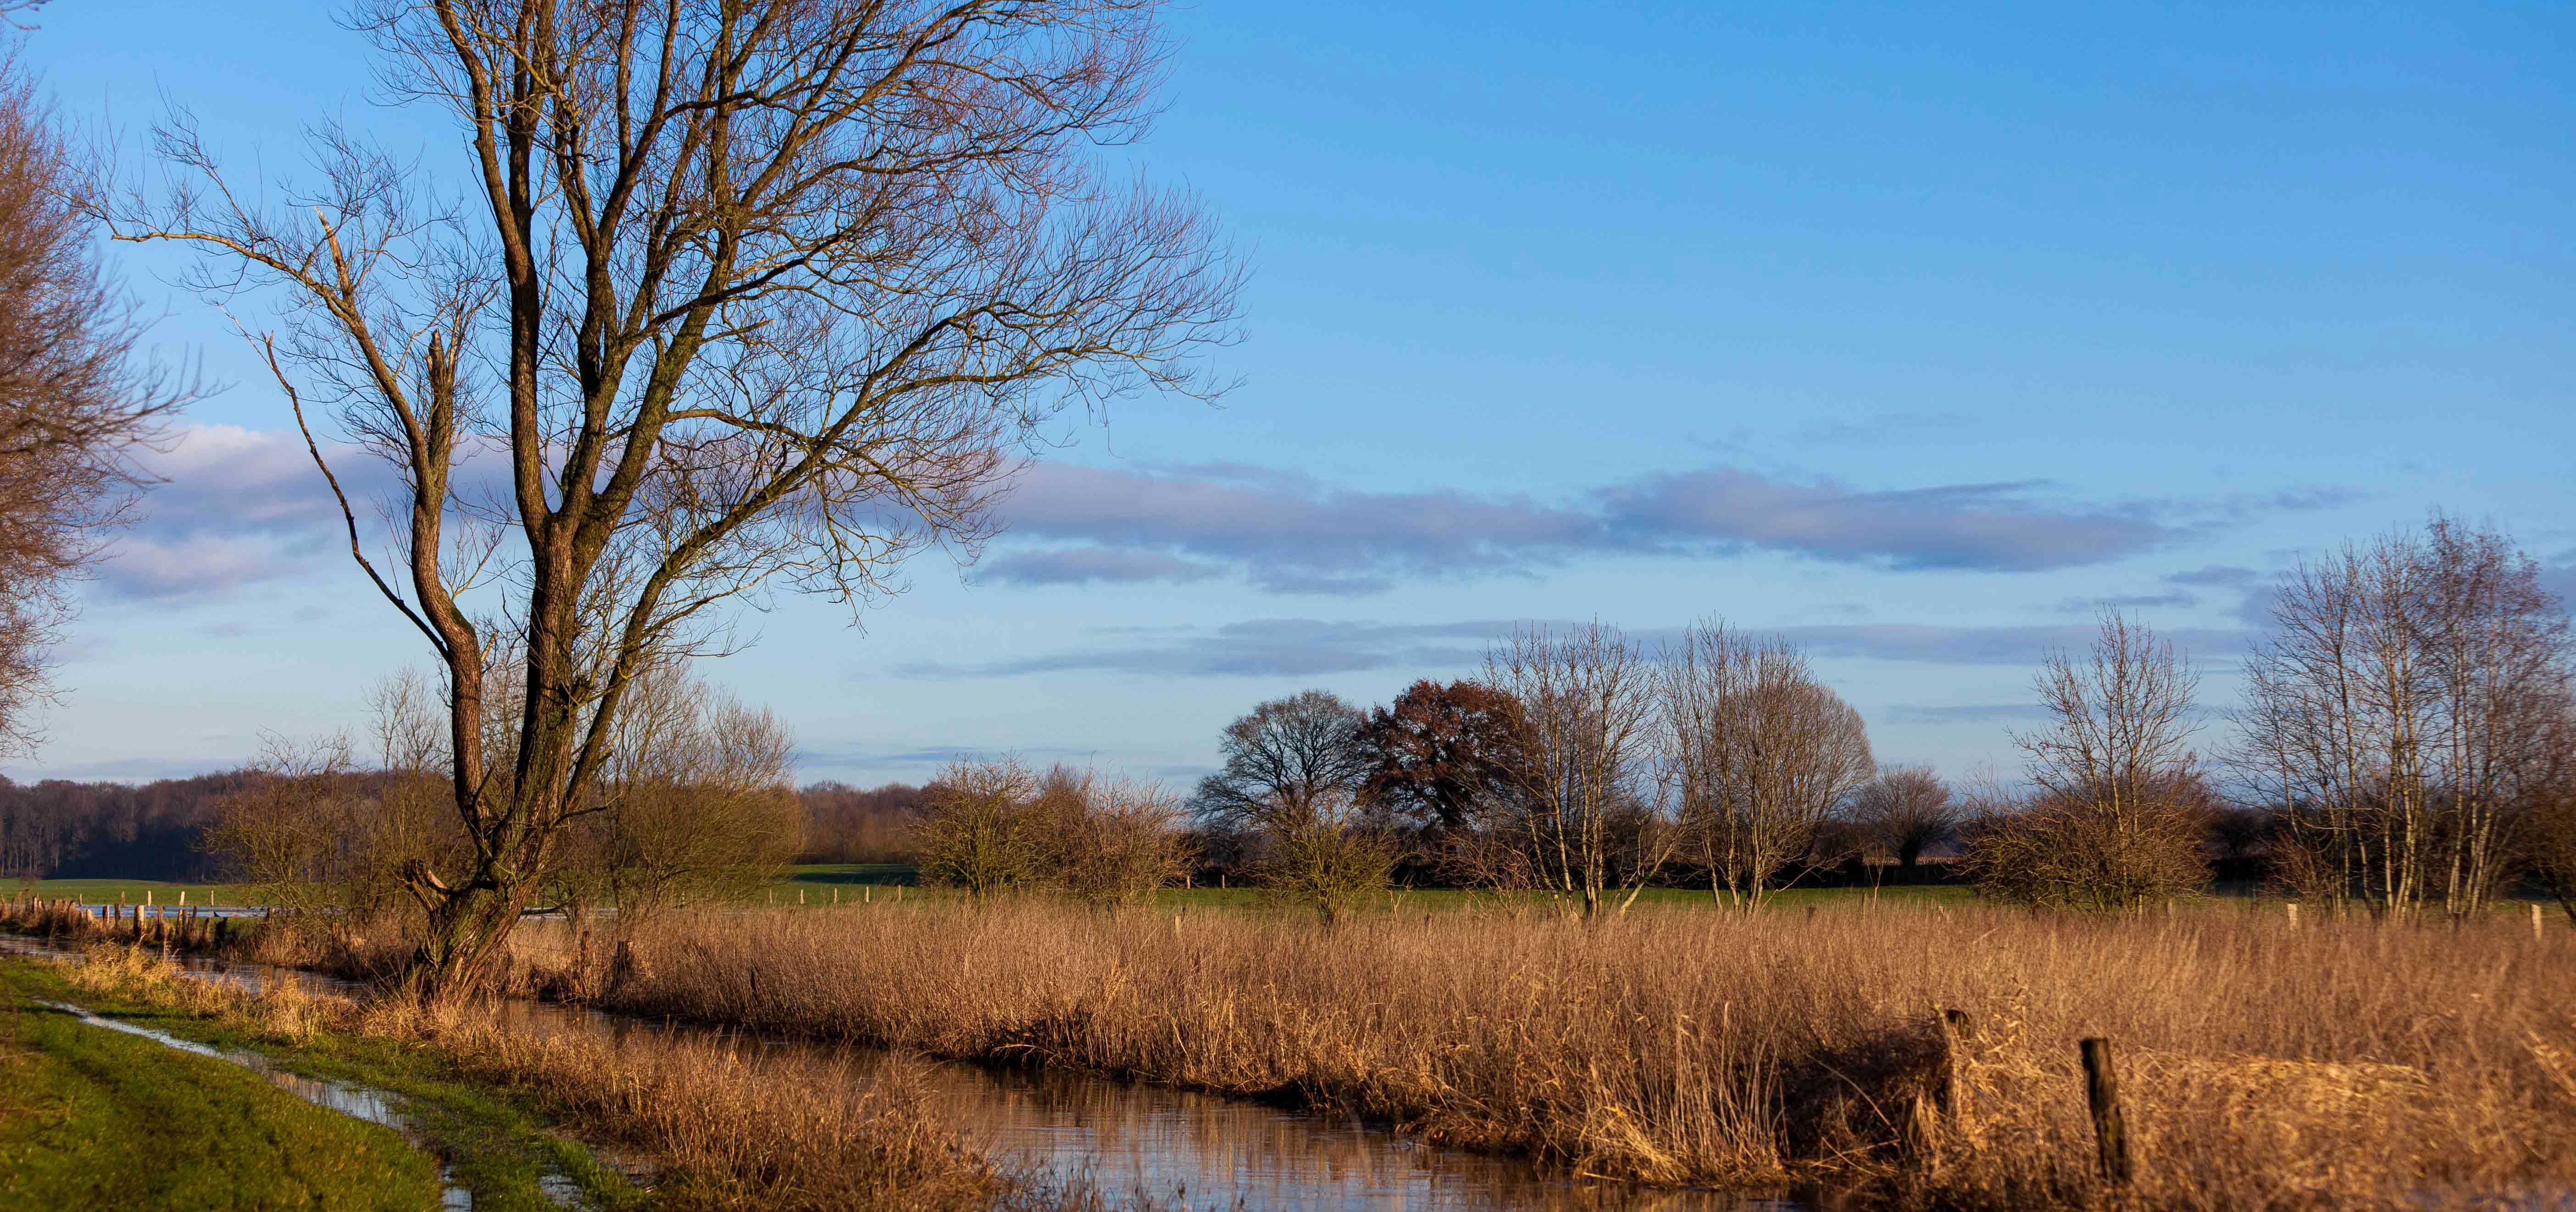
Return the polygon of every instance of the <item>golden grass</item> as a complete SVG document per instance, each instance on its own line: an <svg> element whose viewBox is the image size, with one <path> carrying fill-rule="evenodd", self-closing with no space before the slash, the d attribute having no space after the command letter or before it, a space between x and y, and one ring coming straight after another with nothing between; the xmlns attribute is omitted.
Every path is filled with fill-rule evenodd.
<svg viewBox="0 0 2576 1212"><path fill-rule="evenodd" d="M1288 1098L1378 1118L1440 1143L1533 1153L1593 1174L1655 1182L1762 1187L1814 1183L1921 1206L2231 1208L2440 1206L2518 1191L2568 1192L2576 1168L2576 945L2516 929L2312 921L2303 929L2231 912L2125 919L2036 916L2001 910L1729 915L1649 913L1589 925L1538 915L1376 916L1328 932L1300 921L1087 910L1026 903L672 916L635 929L627 958L573 973L561 933L524 933L517 961L538 982L626 1010L780 1034L895 1045L945 1056L1055 1066L1243 1095ZM2080 1037L2115 1039L2139 1177L2125 1189L2098 1178L2077 1058ZM1943 1008L1967 1012L1955 1110L1942 1109Z"/></svg>

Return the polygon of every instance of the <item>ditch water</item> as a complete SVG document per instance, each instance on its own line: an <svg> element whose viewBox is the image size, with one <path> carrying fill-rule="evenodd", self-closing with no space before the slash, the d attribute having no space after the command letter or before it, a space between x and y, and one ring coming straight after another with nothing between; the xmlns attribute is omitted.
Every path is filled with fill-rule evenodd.
<svg viewBox="0 0 2576 1212"><path fill-rule="evenodd" d="M1202 1094L1039 1071L997 1070L957 1063L919 1061L878 1050L765 1040L760 1047L851 1064L863 1072L900 1063L962 1136L1008 1166L1090 1181L1115 1207L1140 1204L1292 1212L1574 1212L1798 1212L1799 1203L1712 1191L1658 1189L1585 1181L1517 1159L1429 1147L1361 1123ZM513 1000L498 1004L504 1020L532 1030L571 1032L628 1044L640 1037L715 1034L545 1003ZM321 992L347 992L349 985L312 974L194 957L186 965L200 976L256 988L287 980ZM11 939L11 950L42 951Z"/></svg>

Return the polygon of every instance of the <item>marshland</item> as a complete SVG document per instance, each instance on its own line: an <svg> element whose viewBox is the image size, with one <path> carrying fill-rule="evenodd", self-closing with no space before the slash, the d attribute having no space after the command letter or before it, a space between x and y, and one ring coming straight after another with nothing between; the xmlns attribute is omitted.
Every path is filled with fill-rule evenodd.
<svg viewBox="0 0 2576 1212"><path fill-rule="evenodd" d="M2576 1207L2576 557L2567 390L2570 14L2401 0L2349 15L1998 3L1194 5L1142 0L296 0L265 6L0 0L0 1210L263 1208L1998 1212Z"/></svg>

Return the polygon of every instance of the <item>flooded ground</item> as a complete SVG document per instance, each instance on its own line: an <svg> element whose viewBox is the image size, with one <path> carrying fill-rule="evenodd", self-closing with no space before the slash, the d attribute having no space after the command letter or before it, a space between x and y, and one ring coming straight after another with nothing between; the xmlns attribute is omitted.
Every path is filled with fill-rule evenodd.
<svg viewBox="0 0 2576 1212"><path fill-rule="evenodd" d="M1013 1071L900 1057L882 1051L759 1040L762 1048L851 1063L863 1075L880 1065L904 1065L911 1080L925 1085L956 1131L1007 1165L1090 1180L1117 1205L1148 1202L1197 1208L1279 1209L1288 1212L1501 1210L1627 1212L1795 1212L1796 1203L1709 1191L1652 1189L1584 1181L1516 1159L1428 1147L1367 1125L1208 1095L1045 1072ZM702 1034L694 1028L656 1024L567 1007L511 999L495 1008L507 1020L530 1029L597 1035L631 1047L651 1037ZM348 988L315 974L193 958L187 966L206 977L256 987L287 980L317 991Z"/></svg>

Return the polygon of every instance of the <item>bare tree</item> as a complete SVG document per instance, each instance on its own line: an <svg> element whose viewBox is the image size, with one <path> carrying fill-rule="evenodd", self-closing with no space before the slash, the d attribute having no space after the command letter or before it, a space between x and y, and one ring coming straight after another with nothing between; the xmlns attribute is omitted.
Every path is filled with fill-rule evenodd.
<svg viewBox="0 0 2576 1212"><path fill-rule="evenodd" d="M1233 821L1266 828L1311 817L1328 796L1348 797L1371 773L1370 755L1358 740L1364 717L1359 710L1327 691L1313 689L1260 704L1228 726L1220 743L1224 764L1200 783L1192 807L1204 819Z"/></svg>
<svg viewBox="0 0 2576 1212"><path fill-rule="evenodd" d="M1522 871L1537 887L1576 903L1586 917L1598 914L1616 891L1623 911L1669 854L1675 836L1663 826L1659 787L1649 771L1656 714L1656 672L1639 645L1615 628L1594 622L1561 631L1526 625L1488 651L1481 681L1511 696L1522 706L1523 731L1497 831L1519 858Z"/></svg>
<svg viewBox="0 0 2576 1212"><path fill-rule="evenodd" d="M74 612L67 585L97 558L111 530L129 517L145 478L129 456L154 438L158 421L193 394L187 384L156 371L137 354L143 330L134 309L105 278L96 254L94 223L69 198L78 181L76 162L30 79L13 57L0 58L0 754L29 751L39 738L31 710L52 699L47 656Z"/></svg>
<svg viewBox="0 0 2576 1212"><path fill-rule="evenodd" d="M801 811L793 790L793 736L770 711L747 706L674 665L646 673L628 700L611 743L613 758L607 775L598 783L599 811L579 817L566 841L567 854L551 871L547 889L561 905L615 904L622 924L682 901L736 895L783 874L798 848Z"/></svg>
<svg viewBox="0 0 2576 1212"><path fill-rule="evenodd" d="M916 832L922 878L933 884L959 888L979 899L1030 888L1048 877L1051 856L1047 834L1031 807L1040 786L1035 775L1015 759L953 762L929 786L924 816Z"/></svg>
<svg viewBox="0 0 2576 1212"><path fill-rule="evenodd" d="M1401 849L1387 831L1365 816L1360 789L1373 770L1373 751L1361 741L1365 717L1357 708L1324 690L1310 690L1260 704L1227 727L1221 745L1225 765L1200 783L1191 807L1210 829L1247 832L1257 858L1252 867L1263 884L1286 898L1313 907L1328 924L1338 919L1353 897L1386 886Z"/></svg>
<svg viewBox="0 0 2576 1212"><path fill-rule="evenodd" d="M1950 788L1928 767L1896 767L1885 769L1855 794L1851 814L1873 843L1895 858L1903 879L1915 876L1923 850L1952 838L1961 817L1961 808L1953 802Z"/></svg>
<svg viewBox="0 0 2576 1212"><path fill-rule="evenodd" d="M1327 926L1339 922L1361 896L1387 888L1402 850L1396 838L1367 818L1359 800L1349 787L1338 787L1314 797L1300 815L1275 821L1262 836L1263 850L1255 871L1265 886L1284 899L1314 910Z"/></svg>
<svg viewBox="0 0 2576 1212"><path fill-rule="evenodd" d="M2436 514L2421 535L2392 535L2303 564L2274 599L2271 635L2248 661L2248 690L2236 720L2241 739L2231 759L2241 779L2285 816L2284 856L2318 892L2406 908L2437 902L2453 914L2475 913L2505 877L2519 814L2545 781L2555 712L2569 685L2569 627L2561 604L2540 585L2537 564L2497 532L2471 529Z"/></svg>
<svg viewBox="0 0 2576 1212"><path fill-rule="evenodd" d="M2207 881L2205 799L2190 739L2198 727L2193 715L2197 678L2186 662L2146 627L2114 612L2105 614L2088 655L2081 660L2063 650L2050 653L2035 684L2054 725L2046 731L2015 735L2036 793L2021 810L1981 821L1967 866L1982 888L2005 899L2103 909L2133 908Z"/></svg>
<svg viewBox="0 0 2576 1212"><path fill-rule="evenodd" d="M682 7L629 0L362 0L355 22L382 54L388 95L452 115L471 161L461 199L444 202L413 164L333 125L318 138L319 187L260 199L235 188L184 112L155 133L171 185L94 193L122 239L187 241L210 253L202 285L219 297L264 287L285 304L273 326L245 318L302 422L336 421L339 434L392 467L390 558L369 557L356 506L343 496L352 552L386 600L423 634L446 669L457 814L474 846L462 869L417 868L410 883L431 917L412 973L431 995L475 982L551 864L566 825L598 803L619 711L641 671L675 655L721 648L733 604L778 583L859 604L890 591L896 563L928 543L973 550L1020 442L1051 416L1142 389L1210 390L1189 355L1229 336L1237 278L1191 200L1109 180L1096 147L1137 137L1151 111L1160 44L1155 0L726 0ZM505 766L473 742L502 649L522 687ZM306 427L334 490L352 486Z"/></svg>
<svg viewBox="0 0 2576 1212"><path fill-rule="evenodd" d="M1712 894L1746 906L1759 906L1778 877L1816 859L1820 829L1869 777L1873 766L1864 724L1856 711L1815 679L1803 655L1785 641L1752 637L1710 621L1689 628L1665 655L1660 683L1666 752L1663 765L1677 795L1681 828L1708 867Z"/></svg>
<svg viewBox="0 0 2576 1212"><path fill-rule="evenodd" d="M1048 771L1032 803L1032 813L1046 836L1051 882L1071 898L1097 905L1131 905L1160 889L1181 882L1189 872L1193 853L1180 827L1183 812L1176 798L1158 786L1124 777L1108 777L1060 765Z"/></svg>

